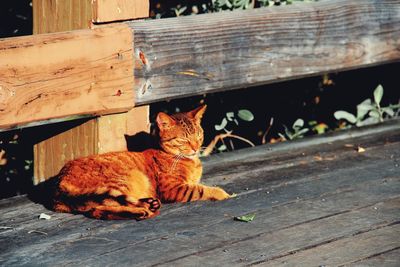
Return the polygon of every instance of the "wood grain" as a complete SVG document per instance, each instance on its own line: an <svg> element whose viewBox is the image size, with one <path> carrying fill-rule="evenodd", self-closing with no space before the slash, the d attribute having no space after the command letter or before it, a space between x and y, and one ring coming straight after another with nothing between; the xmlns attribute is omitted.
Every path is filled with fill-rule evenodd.
<svg viewBox="0 0 400 267"><path fill-rule="evenodd" d="M149 0L92 0L93 6L93 14L92 21L98 23L103 22L107 22L119 20L124 20L140 18L147 18L149 15Z"/></svg>
<svg viewBox="0 0 400 267"><path fill-rule="evenodd" d="M59 134L51 134L48 136L41 136L44 140L35 144L34 147L34 175L33 181L35 185L58 173L62 167L66 162L75 158L96 154L98 150L98 133L96 121L90 120L83 123L74 123L70 126L64 125L54 125L46 126L46 132L52 132L54 131ZM56 130L61 129L61 132Z"/></svg>
<svg viewBox="0 0 400 267"><path fill-rule="evenodd" d="M290 263L290 256L300 261L306 261L308 267L331 263L362 263L380 254L381 263L394 257L390 252L397 244L400 197L400 170L398 166L400 137L398 128L381 131L380 126L372 128L378 131L362 136L353 136L354 131L334 133L336 140L322 137L325 141L313 144L306 140L298 140L294 152L279 148L284 144L273 145L270 149L249 149L240 152L247 161L232 157L227 153L209 159L206 164L205 183L215 183L237 193L238 197L227 201L172 204L163 205L160 215L153 219L139 222L127 221L101 221L88 219L78 215L56 213L46 210L43 206L31 202L24 197L0 201L0 242L0 265L8 266L35 265L96 266L100 265L139 266L185 266L189 265L206 266L211 262L213 266L257 265L287 259ZM256 213L255 219L250 223L237 222L231 218L247 213ZM365 153L359 153L343 145L353 143L366 148ZM38 220L37 215L43 212L53 216L50 220ZM311 160L316 156L330 158L334 155L332 160ZM302 253L311 257L295 258ZM233 174L237 175L238 179L230 180ZM271 163L271 153L276 162ZM327 259L320 258L327 254ZM231 175L226 174L231 169Z"/></svg>
<svg viewBox="0 0 400 267"><path fill-rule="evenodd" d="M74 115L87 114L101 114L114 113L128 110L134 106L134 96L132 90L133 77L131 73L132 67L132 41L130 31L126 26L119 25L95 29L34 36L0 39L0 128L11 128L23 124L35 121Z"/></svg>
<svg viewBox="0 0 400 267"><path fill-rule="evenodd" d="M49 33L73 30L88 28L91 28L93 24L92 21L93 16L91 0L65 0L61 1L53 0L32 0L33 18L33 34L45 33Z"/></svg>
<svg viewBox="0 0 400 267"><path fill-rule="evenodd" d="M289 255L278 260L271 261L263 264L263 266L276 266L283 263L286 266L311 266L319 262L323 265L330 266L348 265L349 264L369 257L375 254L382 254L388 251L400 248L400 224L396 224L392 226L380 227L374 231L370 231L354 235L354 236L333 242L319 246L319 247L296 253L295 255Z"/></svg>
<svg viewBox="0 0 400 267"><path fill-rule="evenodd" d="M400 60L400 0L370 0L362 1L328 0L314 3L300 3L288 6L229 12L157 20L128 22L128 25L134 30L136 63L135 68L136 105L199 94L241 88L324 73L358 68Z"/></svg>

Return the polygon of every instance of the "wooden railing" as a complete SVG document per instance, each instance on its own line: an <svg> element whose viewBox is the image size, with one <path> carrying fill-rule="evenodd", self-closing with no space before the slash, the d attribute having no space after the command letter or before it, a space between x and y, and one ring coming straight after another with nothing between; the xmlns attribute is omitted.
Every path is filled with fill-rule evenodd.
<svg viewBox="0 0 400 267"><path fill-rule="evenodd" d="M51 5L52 0L34 0L35 33L71 30L79 28L92 28L65 32L60 32L13 38L0 39L0 131L23 127L40 125L79 118L118 113L126 115L100 117L108 123L97 120L94 132L99 136L107 136L110 131L120 139L127 130L127 122L142 126L132 131L148 130L148 104L163 100L252 86L337 71L366 67L400 60L400 0L366 0L362 1L330 0L299 4L282 7L267 8L155 20L143 20L95 25L96 22L107 22L146 17L148 12L148 2L143 0L95 1L86 0L70 1ZM113 141L120 145L79 153L71 152L48 171L35 171L35 175L41 179L55 173L66 160L89 153L99 153L123 148L122 141ZM49 154L45 147L35 149L36 169L47 168L42 162L55 155ZM52 9L67 10L71 16L66 19L61 17L51 17ZM102 142L98 139L89 141L100 147ZM132 9L122 11L126 6Z"/></svg>

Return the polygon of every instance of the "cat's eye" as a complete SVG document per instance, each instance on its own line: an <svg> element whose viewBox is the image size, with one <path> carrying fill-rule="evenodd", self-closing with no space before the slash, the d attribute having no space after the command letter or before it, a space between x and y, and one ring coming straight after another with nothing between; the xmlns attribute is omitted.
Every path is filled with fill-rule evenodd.
<svg viewBox="0 0 400 267"><path fill-rule="evenodd" d="M179 145L183 145L189 143L189 141L184 139L175 139L175 143Z"/></svg>

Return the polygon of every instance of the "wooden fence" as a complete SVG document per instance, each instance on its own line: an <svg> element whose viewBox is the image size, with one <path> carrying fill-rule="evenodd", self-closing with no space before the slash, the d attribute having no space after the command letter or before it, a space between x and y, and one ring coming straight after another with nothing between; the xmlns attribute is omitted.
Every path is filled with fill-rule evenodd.
<svg viewBox="0 0 400 267"><path fill-rule="evenodd" d="M35 146L35 176L38 181L55 174L65 161L78 156L122 149L126 146L122 135L149 129L147 104L163 100L252 86L290 79L381 64L400 60L400 0L366 0L362 1L330 0L298 4L282 7L265 8L156 20L140 20L121 22L121 20L141 18L148 16L149 5L147 0L92 1L88 0L73 1L33 0L34 32L47 34L0 39L0 131L46 124L85 117L95 117L91 121L50 138Z"/></svg>

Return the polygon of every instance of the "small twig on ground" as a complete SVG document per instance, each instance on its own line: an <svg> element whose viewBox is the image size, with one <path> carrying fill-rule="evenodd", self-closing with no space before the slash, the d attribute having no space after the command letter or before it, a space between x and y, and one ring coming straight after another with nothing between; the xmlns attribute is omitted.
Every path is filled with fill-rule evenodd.
<svg viewBox="0 0 400 267"><path fill-rule="evenodd" d="M45 235L49 235L47 233L42 231L36 230L31 230L27 232L29 233L27 234L35 233Z"/></svg>

